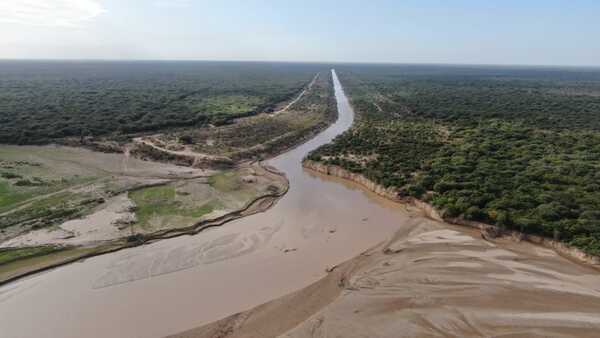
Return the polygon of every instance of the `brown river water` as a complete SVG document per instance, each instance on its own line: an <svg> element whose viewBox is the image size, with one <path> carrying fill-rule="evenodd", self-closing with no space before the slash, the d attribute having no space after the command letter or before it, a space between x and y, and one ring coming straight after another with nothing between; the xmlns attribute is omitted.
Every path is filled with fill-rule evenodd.
<svg viewBox="0 0 600 338"><path fill-rule="evenodd" d="M287 174L290 182L290 191L272 209L193 236L185 236L86 260L31 277L0 288L0 337L161 337L195 327L253 307L306 286L325 276L327 268L342 262L383 241L400 228L409 216L405 210L349 183L316 175L302 168L301 162L308 152L330 141L352 125L354 114L336 74L332 69L339 114L339 118L333 125L308 142L268 162Z"/></svg>

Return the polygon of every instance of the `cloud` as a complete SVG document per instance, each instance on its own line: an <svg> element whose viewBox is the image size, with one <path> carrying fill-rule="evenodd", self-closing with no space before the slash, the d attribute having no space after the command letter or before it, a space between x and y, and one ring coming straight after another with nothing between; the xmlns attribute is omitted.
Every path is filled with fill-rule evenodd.
<svg viewBox="0 0 600 338"><path fill-rule="evenodd" d="M96 0L0 0L0 22L4 22L36 26L59 27L70 27L79 26L84 22L94 18L106 11L100 3Z"/></svg>
<svg viewBox="0 0 600 338"><path fill-rule="evenodd" d="M154 3L155 6L165 8L185 8L190 6L192 1L188 0L155 0Z"/></svg>

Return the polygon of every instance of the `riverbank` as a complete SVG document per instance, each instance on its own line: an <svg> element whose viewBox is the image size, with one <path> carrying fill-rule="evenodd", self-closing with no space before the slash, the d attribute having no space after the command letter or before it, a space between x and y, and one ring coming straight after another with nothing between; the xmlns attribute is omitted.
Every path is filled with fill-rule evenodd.
<svg viewBox="0 0 600 338"><path fill-rule="evenodd" d="M173 338L254 338L283 337L290 338L342 336L347 337L392 337L454 336L467 337L495 336L528 337L594 337L600 326L600 301L599 276L596 269L587 264L576 264L556 252L551 244L538 243L535 239L517 240L513 233L493 238L481 236L483 230L489 234L488 224L483 228L473 224L448 224L433 207L421 201L402 199L391 189L386 189L363 177L337 167L306 161L304 167L312 171L349 181L397 203L408 204L416 208L410 221L386 241L341 264L328 268L326 277L300 290L247 311L241 312L212 323L168 337Z"/></svg>
<svg viewBox="0 0 600 338"><path fill-rule="evenodd" d="M224 151L222 145L202 150L195 145L182 146L179 134L161 135L137 139L123 147L116 144L105 147L91 147L105 152L91 152L85 149L66 147L48 147L47 149L71 149L86 156L67 154L61 161L44 166L50 168L71 163L79 163L67 171L70 176L73 172L94 177L90 183L80 188L100 197L88 198L98 203L81 210L77 217L66 217L50 228L46 224L51 220L41 220L29 228L19 228L19 219L10 222L13 226L2 229L0 236L0 253L13 256L14 250L52 251L48 258L38 254L21 257L4 265L0 256L0 285L33 274L80 260L183 235L188 235L250 215L268 210L288 189L290 185L284 174L269 167L251 163L257 158L272 158L309 140L333 123L337 117L331 77L317 74L297 96L274 114L262 114L237 120L230 126L212 127L204 143L213 145L216 136L230 132L240 139L240 148L223 156L211 153ZM106 186L98 187L96 177L119 177L131 175L132 163L138 168L145 162L150 166L163 166L171 171L163 170L160 176L153 172L151 179L141 175L139 183L115 185L107 180ZM253 135L270 126L291 122L284 134L269 134L265 140L258 143ZM225 182L215 182L226 190L210 189L212 178ZM80 156L91 163L92 175L86 166L77 162ZM190 174L180 175L173 168L188 168ZM16 153L39 152L36 146ZM165 195L171 195L173 201L164 200ZM92 141L86 139L87 145L95 145ZM21 211L25 218L29 209ZM104 158L98 162L93 156ZM234 181L226 172L233 173ZM17 157L14 163L22 163ZM178 212L182 207L186 208L184 212Z"/></svg>
<svg viewBox="0 0 600 338"><path fill-rule="evenodd" d="M254 177L260 176L265 178L269 183L269 189L265 189L266 192L259 195L244 203L243 207L223 213L219 213L214 217L204 218L187 227L172 227L150 232L138 232L134 235L116 238L112 240L97 240L80 246L57 243L53 244L57 249L50 254L15 260L1 266L0 271L0 285L8 284L24 277L93 257L152 243L161 240L187 235L194 235L209 228L220 226L240 218L266 211L276 203L280 198L286 194L289 188L289 182L284 174L271 167L258 162L251 166ZM12 250L33 249L44 247L27 245L25 242L20 246L2 248L2 254L8 253ZM139 187L135 190L143 189L146 187ZM162 186L166 183L162 183L158 186Z"/></svg>
<svg viewBox="0 0 600 338"><path fill-rule="evenodd" d="M598 286L600 278L595 270L585 266L574 264L549 250L529 243L500 239L493 243L483 239L472 229L453 226L415 216L412 222L386 242L362 253L353 259L330 269L327 276L302 290L210 324L169 337L174 338L204 338L225 337L229 338L310 337L434 337L442 336L467 337L508 336L513 337L595 337L600 326L600 290Z"/></svg>
<svg viewBox="0 0 600 338"><path fill-rule="evenodd" d="M221 227L214 227L197 236L180 236L88 259L82 264L71 264L0 287L0 325L8 336L37 336L41 335L63 337L110 337L115 336L160 337L203 325L278 298L312 284L328 274L326 270L353 257L390 236L409 219L404 210L383 199L351 186L315 175L302 168L301 161L309 152L328 142L352 126L353 113L334 72L333 76L338 106L338 118L335 123L312 139L266 162L285 174L290 183L290 190L269 211L242 218ZM47 308L60 308L61 311L47 312ZM39 325L28 325L25 320Z"/></svg>
<svg viewBox="0 0 600 338"><path fill-rule="evenodd" d="M302 165L308 169L327 175L333 176L352 181L373 192L392 201L411 205L416 207L429 217L435 220L455 225L465 226L477 229L481 231L483 236L493 240L497 237L503 236L518 241L525 241L551 249L562 255L578 262L600 268L600 257L590 255L577 248L555 240L536 235L528 234L513 230L502 229L496 226L479 222L470 221L460 218L455 218L443 217L440 211L430 204L424 201L411 197L401 197L398 191L393 188L386 188L368 179L360 174L353 173L339 166L333 165L329 165L309 160L305 160Z"/></svg>
<svg viewBox="0 0 600 338"><path fill-rule="evenodd" d="M273 158L311 139L336 121L337 113L331 76L318 73L311 81L293 100L281 104L281 108L271 112L264 112L236 119L222 125L212 125L205 128L182 128L172 131L137 137L125 147L133 156L147 160L177 164L197 168L209 168L220 169L230 167L242 162Z"/></svg>

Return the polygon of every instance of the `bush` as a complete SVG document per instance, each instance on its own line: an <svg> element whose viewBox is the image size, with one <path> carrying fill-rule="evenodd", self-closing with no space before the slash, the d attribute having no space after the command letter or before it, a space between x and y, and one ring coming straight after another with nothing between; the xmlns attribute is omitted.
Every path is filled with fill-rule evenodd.
<svg viewBox="0 0 600 338"><path fill-rule="evenodd" d="M0 172L0 177L7 179L11 179L22 178L22 176L20 175L9 172L2 172L1 174Z"/></svg>
<svg viewBox="0 0 600 338"><path fill-rule="evenodd" d="M464 215L463 215L465 219L470 220L478 221L482 221L486 220L486 218L487 214L477 206L471 206L465 211Z"/></svg>

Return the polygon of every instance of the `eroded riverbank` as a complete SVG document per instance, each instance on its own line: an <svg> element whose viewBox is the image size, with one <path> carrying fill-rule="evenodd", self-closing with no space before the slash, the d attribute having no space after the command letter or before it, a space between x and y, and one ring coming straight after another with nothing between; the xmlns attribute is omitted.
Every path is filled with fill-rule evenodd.
<svg viewBox="0 0 600 338"><path fill-rule="evenodd" d="M456 225L464 226L480 230L485 233L492 233L492 237L505 236L512 238L518 241L524 240L553 250L562 255L580 263L600 268L600 257L591 255L578 248L571 246L559 241L537 235L528 234L517 231L504 230L496 226L480 222L470 221L460 217L452 218L443 217L440 211L430 204L424 201L411 197L400 197L400 192L396 189L392 187L386 188L368 179L363 175L351 172L339 166L333 165L328 165L318 162L306 160L302 164L306 168L325 175L329 175L351 181L383 197L395 202L411 205L424 212L426 216L436 220Z"/></svg>

